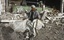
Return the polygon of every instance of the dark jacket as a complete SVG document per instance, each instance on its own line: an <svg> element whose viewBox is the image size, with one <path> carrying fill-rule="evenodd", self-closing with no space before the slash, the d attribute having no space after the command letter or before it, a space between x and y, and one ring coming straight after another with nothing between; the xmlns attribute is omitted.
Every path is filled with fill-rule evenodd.
<svg viewBox="0 0 64 40"><path fill-rule="evenodd" d="M40 17L40 16L38 11L30 11L28 14L28 16L29 20L33 21L35 19L39 19Z"/></svg>

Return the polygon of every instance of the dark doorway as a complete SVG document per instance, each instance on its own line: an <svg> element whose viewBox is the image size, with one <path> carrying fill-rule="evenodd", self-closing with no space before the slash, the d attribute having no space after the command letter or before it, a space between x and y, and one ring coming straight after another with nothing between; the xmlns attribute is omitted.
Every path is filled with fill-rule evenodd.
<svg viewBox="0 0 64 40"><path fill-rule="evenodd" d="M51 7L51 8L55 7L56 9L61 10L60 7L61 9L61 4L62 0L27 0L25 1L37 2L41 1L47 6ZM29 3L27 4L32 5L34 3L30 4Z"/></svg>
<svg viewBox="0 0 64 40"><path fill-rule="evenodd" d="M62 0L45 0L45 4L48 6L53 8L54 7L59 10L61 10L60 7L61 9L61 4Z"/></svg>

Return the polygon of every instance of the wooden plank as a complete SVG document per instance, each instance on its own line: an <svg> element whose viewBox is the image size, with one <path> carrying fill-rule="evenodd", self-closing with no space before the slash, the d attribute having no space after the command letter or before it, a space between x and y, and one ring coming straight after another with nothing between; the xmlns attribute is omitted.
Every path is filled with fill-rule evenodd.
<svg viewBox="0 0 64 40"><path fill-rule="evenodd" d="M1 20L1 22L14 22L18 20L16 20Z"/></svg>

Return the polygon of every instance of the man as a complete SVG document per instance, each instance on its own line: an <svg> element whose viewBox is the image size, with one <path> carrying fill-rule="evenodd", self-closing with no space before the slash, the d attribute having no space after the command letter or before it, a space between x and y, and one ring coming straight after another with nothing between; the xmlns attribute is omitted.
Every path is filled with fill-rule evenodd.
<svg viewBox="0 0 64 40"><path fill-rule="evenodd" d="M30 29L31 33L30 31L30 36L33 37L34 36L35 37L36 36L36 32L35 28L33 24L34 24L34 20L37 19L41 18L40 17L40 16L37 10L36 9L35 5L33 5L32 4L31 9L29 13L26 12L28 16L28 19L31 20L27 22L27 26L28 24Z"/></svg>
<svg viewBox="0 0 64 40"><path fill-rule="evenodd" d="M40 17L40 16L34 4L33 6L32 4L30 12L28 13L28 17L31 22L35 19L39 19Z"/></svg>

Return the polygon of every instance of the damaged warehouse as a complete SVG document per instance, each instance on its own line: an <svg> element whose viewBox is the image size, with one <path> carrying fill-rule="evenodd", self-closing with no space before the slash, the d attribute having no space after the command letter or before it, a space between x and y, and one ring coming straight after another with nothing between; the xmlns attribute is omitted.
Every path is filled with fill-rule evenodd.
<svg viewBox="0 0 64 40"><path fill-rule="evenodd" d="M64 34L63 36L64 32L63 33L64 30L64 26L63 28L64 24L64 20L63 7L63 2L60 0L6 0L5 3L5 13L1 14L0 17L0 40L64 40Z"/></svg>

